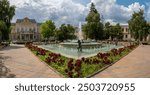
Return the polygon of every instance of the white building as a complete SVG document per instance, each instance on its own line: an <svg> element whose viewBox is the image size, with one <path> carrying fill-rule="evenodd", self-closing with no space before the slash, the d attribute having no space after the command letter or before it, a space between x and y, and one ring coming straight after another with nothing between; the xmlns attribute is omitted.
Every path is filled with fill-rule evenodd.
<svg viewBox="0 0 150 95"><path fill-rule="evenodd" d="M122 29L121 30L123 33L123 40L127 41L133 39L130 33L129 27L128 24L123 24L121 25L120 25Z"/></svg>
<svg viewBox="0 0 150 95"><path fill-rule="evenodd" d="M10 39L13 41L36 41L40 40L41 36L40 38L40 24L35 21L34 19L30 19L26 17L23 19L17 19L16 23L13 23L11 27L12 27L12 30L10 35Z"/></svg>
<svg viewBox="0 0 150 95"><path fill-rule="evenodd" d="M132 40L133 42L134 39L131 35L128 24L123 24L121 25L120 25L122 29L121 29L123 33L123 40L126 41L131 41ZM146 40L148 42L150 42L150 36L149 34Z"/></svg>

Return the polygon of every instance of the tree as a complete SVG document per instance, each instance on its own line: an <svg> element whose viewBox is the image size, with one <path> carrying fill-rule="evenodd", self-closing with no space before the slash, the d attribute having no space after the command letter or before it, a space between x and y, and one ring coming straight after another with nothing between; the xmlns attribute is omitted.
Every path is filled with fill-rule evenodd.
<svg viewBox="0 0 150 95"><path fill-rule="evenodd" d="M73 39L75 38L74 32L75 34L75 29L72 25L68 24L67 25L63 24L62 24L59 29L56 30L55 37L59 40L64 41L62 40Z"/></svg>
<svg viewBox="0 0 150 95"><path fill-rule="evenodd" d="M132 18L128 21L130 32L131 30L131 34L135 39L137 41L142 41L144 38L145 40L148 35L148 26L146 21L144 17L144 11L140 9L140 11L136 12L133 13Z"/></svg>
<svg viewBox="0 0 150 95"><path fill-rule="evenodd" d="M119 23L117 23L114 27L114 32L113 30L114 34L112 35L114 39L115 37L118 41L118 39L122 39L123 38L123 34L121 30L121 27Z"/></svg>
<svg viewBox="0 0 150 95"><path fill-rule="evenodd" d="M60 41L63 41L64 40L64 36L63 32L59 29L56 29L55 32L55 38Z"/></svg>
<svg viewBox="0 0 150 95"><path fill-rule="evenodd" d="M147 23L146 23L143 29L142 36L143 36L143 40L146 41L147 37L150 33L150 25Z"/></svg>
<svg viewBox="0 0 150 95"><path fill-rule="evenodd" d="M86 18L87 24L83 27L85 28L82 28L85 33L87 37L92 39L99 40L103 38L103 24L100 22L101 18L100 20L100 15L95 7L94 3L91 3L91 6L90 11L87 17Z"/></svg>
<svg viewBox="0 0 150 95"><path fill-rule="evenodd" d="M6 29L0 32L2 32L2 40L8 40L9 38L9 34L11 31L10 26L11 28L11 21L13 17L15 14L15 6L10 6L10 4L8 0L0 0L0 20L4 22L5 22L5 23L7 27L8 28L4 28Z"/></svg>
<svg viewBox="0 0 150 95"><path fill-rule="evenodd" d="M85 39L86 39L90 36L88 30L88 26L89 25L86 24L82 25L82 30L85 35Z"/></svg>
<svg viewBox="0 0 150 95"><path fill-rule="evenodd" d="M7 28L7 27L5 23L6 22L0 21L0 43L2 40L2 33L6 33L4 32Z"/></svg>
<svg viewBox="0 0 150 95"><path fill-rule="evenodd" d="M44 38L48 39L52 36L54 36L55 29L56 27L54 23L55 22L53 22L50 20L47 21L41 25L41 33Z"/></svg>
<svg viewBox="0 0 150 95"><path fill-rule="evenodd" d="M105 39L109 39L110 36L110 32L111 26L109 22L107 22L106 24L105 22L104 31L104 37Z"/></svg>
<svg viewBox="0 0 150 95"><path fill-rule="evenodd" d="M105 38L107 39L111 37L111 40L114 40L114 38L118 39L122 39L123 35L122 30L121 32L121 27L119 23L115 25L110 25L110 24L108 21L105 25L104 30Z"/></svg>

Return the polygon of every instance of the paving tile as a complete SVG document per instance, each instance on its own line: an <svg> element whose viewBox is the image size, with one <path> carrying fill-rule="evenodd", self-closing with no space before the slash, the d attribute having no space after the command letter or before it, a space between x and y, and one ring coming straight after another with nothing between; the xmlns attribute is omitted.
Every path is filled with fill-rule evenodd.
<svg viewBox="0 0 150 95"><path fill-rule="evenodd" d="M111 78L115 78L113 77L118 78L150 78L150 46L147 46L143 45L141 46L140 46L133 51L125 57L110 67L94 76L92 77L95 78L104 78L102 77Z"/></svg>
<svg viewBox="0 0 150 95"><path fill-rule="evenodd" d="M12 71L9 73L15 74L17 78L42 78L40 77L45 78L61 78L61 76L57 73L50 69L47 65L43 63L33 54L28 49L23 46L19 45L12 45L8 47L7 47L0 51L0 54L5 57L9 57L6 59L5 59L4 63L6 67L10 69Z"/></svg>

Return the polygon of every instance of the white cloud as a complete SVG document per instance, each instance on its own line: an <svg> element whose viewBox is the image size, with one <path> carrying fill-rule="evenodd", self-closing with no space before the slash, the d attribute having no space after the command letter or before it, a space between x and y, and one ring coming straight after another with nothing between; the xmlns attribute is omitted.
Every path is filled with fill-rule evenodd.
<svg viewBox="0 0 150 95"><path fill-rule="evenodd" d="M122 5L118 5L116 2L116 0L91 0L96 4L98 11L99 9L99 11L104 17L107 22L107 18L109 20L111 20L111 22L127 23L127 22L130 18L132 14L134 11L138 11L140 9L145 9L145 6L144 5L140 5L140 4L136 2L132 4L127 7L126 7Z"/></svg>
<svg viewBox="0 0 150 95"><path fill-rule="evenodd" d="M59 25L63 23L68 23L76 25L81 21L84 21L86 16L87 15L89 11L90 3L86 6L78 2L74 2L73 0L9 0L12 5L16 5L17 6L16 11L16 15L13 20L14 21L18 18L23 18L26 16L35 19L39 22L42 22L48 19L52 19L56 24L57 25ZM91 0L91 2L94 2L99 13L102 14L106 21L117 22L122 23L126 23L130 18L133 12L138 10L141 9L145 9L145 5L141 5L137 2L134 3L126 7L122 5L118 5L116 2L116 0ZM150 14L150 7L149 10L146 14Z"/></svg>
<svg viewBox="0 0 150 95"><path fill-rule="evenodd" d="M26 16L33 18L40 22L44 21L48 19L52 19L58 25L64 23L71 23L76 24L80 22L78 21L83 21L86 13L86 7L83 5L79 3L75 3L71 1L73 0L10 0L11 4L15 4L17 6L16 11L16 15L13 20L15 21L18 18L22 18Z"/></svg>
<svg viewBox="0 0 150 95"><path fill-rule="evenodd" d="M146 12L146 18L150 23L150 5L149 7L150 3L150 2L147 2L146 5L148 8Z"/></svg>

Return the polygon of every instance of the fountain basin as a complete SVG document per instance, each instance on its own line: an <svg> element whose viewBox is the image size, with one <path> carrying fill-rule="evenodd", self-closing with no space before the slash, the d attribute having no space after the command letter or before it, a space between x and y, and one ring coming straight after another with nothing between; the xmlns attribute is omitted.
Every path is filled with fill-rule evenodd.
<svg viewBox="0 0 150 95"><path fill-rule="evenodd" d="M50 44L48 45L39 45L39 47L50 51L56 53L58 53L69 58L79 59L83 57L85 57L85 58L97 55L97 53L102 52L104 53L105 52L109 51L114 48L120 48L124 46L117 46L110 44L103 44L103 46L98 48L84 48L83 47L82 52L79 52L77 48L73 47L74 48L70 47L67 47L60 44ZM74 44L76 45L75 42Z"/></svg>
<svg viewBox="0 0 150 95"><path fill-rule="evenodd" d="M86 43L81 43L83 49L85 48L89 49L87 48L99 48L103 46L101 43L93 42L90 42ZM78 48L78 43L76 42L66 42L64 43L60 43L61 46L72 48Z"/></svg>

